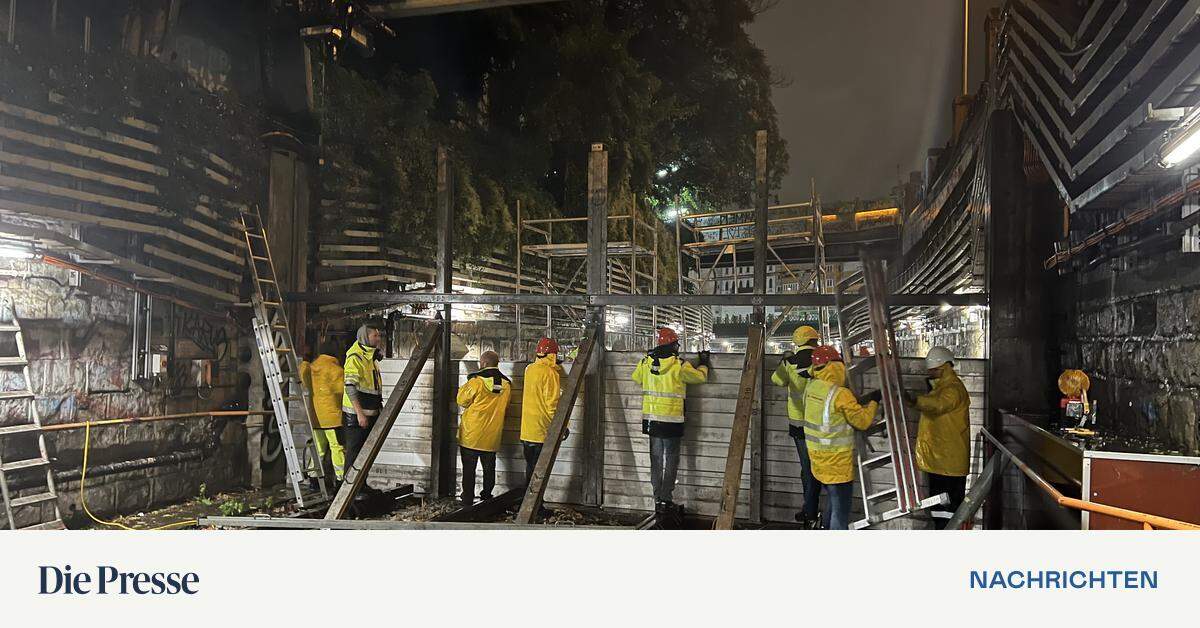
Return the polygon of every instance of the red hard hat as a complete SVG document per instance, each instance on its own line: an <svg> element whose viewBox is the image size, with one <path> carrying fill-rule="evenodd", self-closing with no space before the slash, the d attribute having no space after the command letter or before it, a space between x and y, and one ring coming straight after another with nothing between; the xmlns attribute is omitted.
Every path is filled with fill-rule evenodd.
<svg viewBox="0 0 1200 628"><path fill-rule="evenodd" d="M669 345L678 342L679 338L676 332L670 328L662 327L657 330L656 343L657 346Z"/></svg>
<svg viewBox="0 0 1200 628"><path fill-rule="evenodd" d="M811 363L813 367L823 366L832 361L843 361L843 358L837 350L831 346L824 345L816 348L812 351L811 359Z"/></svg>
<svg viewBox="0 0 1200 628"><path fill-rule="evenodd" d="M556 354L559 352L559 346L557 342L550 338L543 337L538 343L536 349L536 353L541 355Z"/></svg>

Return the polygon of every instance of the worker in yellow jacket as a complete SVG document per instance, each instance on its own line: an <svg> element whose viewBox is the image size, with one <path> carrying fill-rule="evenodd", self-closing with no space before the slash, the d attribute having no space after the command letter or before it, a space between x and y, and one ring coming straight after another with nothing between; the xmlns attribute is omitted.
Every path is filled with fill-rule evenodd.
<svg viewBox="0 0 1200 628"><path fill-rule="evenodd" d="M317 357L311 362L305 361L300 364L301 380L308 391L311 403L310 412L314 421L313 432L314 443L321 458L330 460L335 480L340 483L343 479L345 459L344 452L338 433L342 423L341 400L344 393L344 372L336 355L338 351L334 343L328 341L322 344ZM314 491L318 490L316 460L309 460L309 471L310 488Z"/></svg>
<svg viewBox="0 0 1200 628"><path fill-rule="evenodd" d="M685 421L684 406L687 385L705 383L711 366L708 351L701 352L696 367L679 358L679 338L671 328L660 328L657 332L656 347L639 362L632 374L632 380L643 387L643 431L650 439L651 480L656 512L667 512L676 509L673 498Z"/></svg>
<svg viewBox="0 0 1200 628"><path fill-rule="evenodd" d="M813 378L807 385L804 395L805 417L804 429L806 442L815 478L823 484L828 495L821 521L826 529L848 530L854 470L855 430L865 430L872 425L878 406L878 390L864 407L846 386L846 370L840 354L833 347L821 346L813 350L811 370Z"/></svg>
<svg viewBox="0 0 1200 628"><path fill-rule="evenodd" d="M818 519L821 485L813 476L804 434L804 392L812 376L809 370L812 358L812 352L820 343L820 334L815 328L805 325L797 328L793 334L796 351L786 351L771 378L772 384L788 389L789 434L795 443L801 467L801 479L803 494L803 508L794 516L805 528L815 527Z"/></svg>
<svg viewBox="0 0 1200 628"><path fill-rule="evenodd" d="M523 379L523 385L520 439L526 464L526 486L530 482L561 395L561 382L564 371L558 361L559 345L554 339L542 338L535 349L536 359L525 368Z"/></svg>
<svg viewBox="0 0 1200 628"><path fill-rule="evenodd" d="M925 360L931 390L926 394L917 396L914 401L920 413L916 447L917 466L927 474L930 495L949 494L950 503L930 510L939 530L943 529L964 499L966 477L969 469L969 396L962 381L953 368L953 353L947 348L938 346L930 350Z"/></svg>
<svg viewBox="0 0 1200 628"><path fill-rule="evenodd" d="M342 398L342 431L346 462L352 467L382 407L382 383L377 361L382 358L383 329L381 325L367 322L358 329L355 341L347 351L344 363L344 390Z"/></svg>
<svg viewBox="0 0 1200 628"><path fill-rule="evenodd" d="M500 447L503 433L506 412L511 396L511 380L498 369L499 355L492 351L485 351L480 355L478 371L470 374L466 383L459 389L456 401L464 410L460 421L458 439L463 467L461 500L465 506L474 503L476 471L478 464L482 461L483 473L483 488L480 499L491 499L495 481L496 453Z"/></svg>

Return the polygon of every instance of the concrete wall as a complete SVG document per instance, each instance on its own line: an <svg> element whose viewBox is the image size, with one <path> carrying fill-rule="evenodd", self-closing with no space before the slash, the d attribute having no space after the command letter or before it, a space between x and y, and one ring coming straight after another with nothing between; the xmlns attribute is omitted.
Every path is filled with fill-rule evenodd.
<svg viewBox="0 0 1200 628"><path fill-rule="evenodd" d="M715 354L708 384L689 387L685 409L687 420L675 498L696 513L715 516L718 508L743 356L736 354ZM649 479L649 439L641 433L641 390L630 378L631 370L643 354L634 352L608 352L606 370L606 409L604 419L604 506L645 511L654 508ZM372 470L369 483L382 487L411 481L418 493L429 491L432 365L427 364ZM789 437L785 390L772 386L768 388L764 449L763 514L768 521L790 521L802 502L799 463L793 440ZM581 503L583 475L582 402L573 410L570 435L564 443L547 492L548 502ZM521 485L525 472L519 441L521 375L527 363L504 362L500 369L514 379L514 396L507 417L503 445L497 464L498 491ZM972 396L972 438L976 435L984 416L984 360L963 360L958 367ZM924 389L921 360L904 359L905 384L914 389ZM748 447L743 469L738 517L748 517L750 471ZM382 364L385 391L395 384L407 360L384 360ZM882 469L873 478L881 488L890 484L890 471ZM459 362L460 384L477 363ZM768 356L768 375L777 366L780 356ZM861 505L855 500L854 517L861 517Z"/></svg>

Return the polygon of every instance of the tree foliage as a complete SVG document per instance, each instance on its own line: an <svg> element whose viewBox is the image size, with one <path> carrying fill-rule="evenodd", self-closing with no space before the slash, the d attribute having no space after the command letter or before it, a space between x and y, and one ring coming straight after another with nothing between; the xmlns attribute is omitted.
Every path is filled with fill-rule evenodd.
<svg viewBox="0 0 1200 628"><path fill-rule="evenodd" d="M448 144L455 154L459 197L456 245L475 255L511 246L514 203L520 198L525 216L581 215L585 212L587 150L594 141L604 143L609 152L610 199L615 212L624 214L635 203L658 208L680 195L708 208L748 203L752 194L754 131L768 129L772 156L771 186L776 189L786 171L787 155L770 98L772 75L764 56L745 32L763 3L755 0L575 0L509 9L471 12L395 22L397 36L381 43L376 58L351 63L353 72L329 66L323 130L328 143L374 174L398 227L415 236L427 232L432 201L432 154L437 143Z"/></svg>

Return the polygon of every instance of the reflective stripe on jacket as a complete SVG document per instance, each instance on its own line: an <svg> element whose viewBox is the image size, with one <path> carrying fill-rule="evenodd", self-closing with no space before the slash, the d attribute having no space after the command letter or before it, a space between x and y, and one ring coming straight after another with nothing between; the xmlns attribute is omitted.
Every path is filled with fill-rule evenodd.
<svg viewBox="0 0 1200 628"><path fill-rule="evenodd" d="M823 484L838 484L852 481L854 477L854 429L865 430L872 424L878 405L873 400L865 406L860 405L850 390L845 387L845 365L840 362L832 362L821 368L813 370L814 379L807 384L805 392L805 438L814 476Z"/></svg>
<svg viewBox="0 0 1200 628"><path fill-rule="evenodd" d="M928 473L950 476L967 476L969 468L969 441L970 437L969 416L969 396L960 378L949 365L942 365L940 375L934 380L931 392L917 397L916 404L920 414L916 447L916 457L919 468Z"/></svg>
<svg viewBox="0 0 1200 628"><path fill-rule="evenodd" d="M456 399L457 404L464 408L459 427L458 442L463 447L480 451L495 452L499 450L502 438L506 412L511 395L511 384L495 369L487 369L477 374L473 374L459 390Z"/></svg>
<svg viewBox="0 0 1200 628"><path fill-rule="evenodd" d="M535 360L524 370L521 417L521 427L520 440L534 443L544 443L548 430L561 395L561 379L564 372L561 366L557 364L557 354L549 354Z"/></svg>
<svg viewBox="0 0 1200 628"><path fill-rule="evenodd" d="M360 396L359 400L366 416L377 415L381 406L381 377L375 357L378 350L355 342L347 351L344 367L344 383L345 387L354 386ZM355 409L347 393L343 392L342 403L342 411L355 416Z"/></svg>
<svg viewBox="0 0 1200 628"><path fill-rule="evenodd" d="M788 411L789 421L799 426L804 423L805 409L804 395L807 384L811 381L808 367L804 365L811 362L811 352L815 347L806 345L798 348L796 358L790 361L786 359L781 360L771 379L774 385L788 388Z"/></svg>
<svg viewBox="0 0 1200 628"><path fill-rule="evenodd" d="M632 374L632 379L643 387L643 420L673 423L684 423L684 403L687 385L703 383L707 380L708 368L704 366L695 367L675 356L660 358L647 355L638 364Z"/></svg>
<svg viewBox="0 0 1200 628"><path fill-rule="evenodd" d="M344 375L342 367L334 356L321 354L312 363L304 362L301 366L301 377L309 392L317 426L322 429L333 429L342 425L341 399L344 394Z"/></svg>

